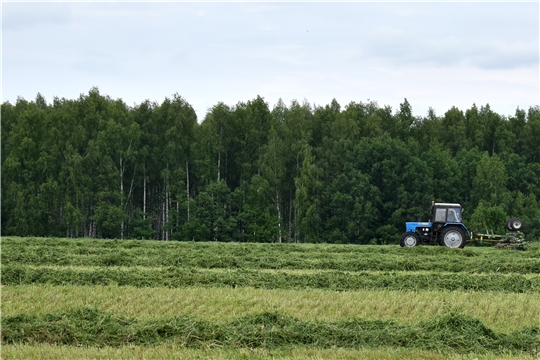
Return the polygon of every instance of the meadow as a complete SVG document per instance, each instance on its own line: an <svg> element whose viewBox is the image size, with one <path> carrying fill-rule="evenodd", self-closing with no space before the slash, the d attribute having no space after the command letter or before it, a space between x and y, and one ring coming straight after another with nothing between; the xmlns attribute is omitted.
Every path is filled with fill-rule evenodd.
<svg viewBox="0 0 540 360"><path fill-rule="evenodd" d="M3 237L2 242L2 358L187 358L253 359L262 358L331 358L444 359L538 358L540 345L540 247L536 242L526 251L513 251L471 246L461 249L428 246L406 249L394 246L188 242Z"/></svg>

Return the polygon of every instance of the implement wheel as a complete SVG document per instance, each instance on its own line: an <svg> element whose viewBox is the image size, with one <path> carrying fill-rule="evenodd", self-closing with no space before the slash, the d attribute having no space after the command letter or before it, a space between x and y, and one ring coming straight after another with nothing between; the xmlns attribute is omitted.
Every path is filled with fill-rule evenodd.
<svg viewBox="0 0 540 360"><path fill-rule="evenodd" d="M403 247L414 247L419 245L419 240L418 236L415 233L407 232L402 235L402 236L400 240L400 246Z"/></svg>
<svg viewBox="0 0 540 360"><path fill-rule="evenodd" d="M518 231L522 229L523 225L523 223L521 219L517 218L513 218L508 221L509 223L510 230L514 231Z"/></svg>
<svg viewBox="0 0 540 360"><path fill-rule="evenodd" d="M441 231L440 236L441 244L449 248L463 248L466 244L466 240L464 232L462 228L454 226L450 226L445 228Z"/></svg>

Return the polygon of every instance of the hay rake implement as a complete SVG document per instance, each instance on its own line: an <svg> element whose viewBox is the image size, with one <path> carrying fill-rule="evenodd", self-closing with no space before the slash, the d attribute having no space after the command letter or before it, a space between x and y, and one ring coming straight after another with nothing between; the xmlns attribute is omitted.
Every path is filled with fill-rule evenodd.
<svg viewBox="0 0 540 360"><path fill-rule="evenodd" d="M504 249L517 250L526 250L526 246L527 242L523 233L519 231L507 233L504 235L499 235L492 232L485 233L469 232L469 241L493 243L496 248Z"/></svg>

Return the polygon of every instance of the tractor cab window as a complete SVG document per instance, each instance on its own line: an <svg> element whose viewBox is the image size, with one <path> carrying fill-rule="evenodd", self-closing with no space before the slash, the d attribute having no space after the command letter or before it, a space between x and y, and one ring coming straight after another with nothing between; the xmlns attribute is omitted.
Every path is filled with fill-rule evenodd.
<svg viewBox="0 0 540 360"><path fill-rule="evenodd" d="M434 218L434 222L446 222L446 208L436 208L435 211Z"/></svg>
<svg viewBox="0 0 540 360"><path fill-rule="evenodd" d="M461 216L460 209L458 208L449 208L448 211L448 217L447 221L450 222L461 222Z"/></svg>

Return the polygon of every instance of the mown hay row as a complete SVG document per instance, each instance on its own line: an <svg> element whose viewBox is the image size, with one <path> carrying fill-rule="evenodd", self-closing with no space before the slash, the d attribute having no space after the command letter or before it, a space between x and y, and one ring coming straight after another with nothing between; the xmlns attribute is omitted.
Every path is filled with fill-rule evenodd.
<svg viewBox="0 0 540 360"><path fill-rule="evenodd" d="M430 271L484 273L495 272L540 274L540 251L504 251L488 248L476 248L452 250L441 247L422 247L411 249L402 249L396 246L383 246L325 245L305 244L297 245L216 243L167 243L152 241L131 241L44 239L8 238L2 240L2 261L3 265L18 264L77 266L163 266L238 269L278 269L299 270L303 269L351 271Z"/></svg>
<svg viewBox="0 0 540 360"><path fill-rule="evenodd" d="M66 311L73 307L96 307L101 310L139 319L151 319L171 317L181 313L194 316L203 317L207 320L225 322L247 315L272 310L304 320L338 321L351 317L385 320L393 319L403 322L419 322L447 312L449 308L457 308L466 315L480 319L488 326L497 331L511 331L527 326L540 326L540 298L537 293L520 293L453 291L390 291L384 290L332 291L319 289L297 290L216 287L162 288L139 288L128 286L19 285L2 287L2 315L9 316L22 313L34 315Z"/></svg>
<svg viewBox="0 0 540 360"><path fill-rule="evenodd" d="M47 248L67 248L65 247L84 249L83 252L91 252L95 250L105 249L148 250L179 249L183 251L195 248L201 251L213 250L218 247L228 252L234 252L239 255L247 252L258 253L261 249L275 253L287 253L310 254L323 252L333 254L349 254L376 253L387 254L391 253L400 254L405 250L428 255L443 254L447 253L457 257L466 256L482 256L483 250L487 256L499 253L489 246L474 246L470 244L462 251L458 252L437 246L422 246L411 249L403 249L395 245L372 245L309 243L285 243L281 244L271 243L209 242L188 242L172 241L100 239L78 238L56 238L22 237L7 236L2 238L3 244L21 245L27 247L37 245ZM510 252L512 257L530 257L532 253L535 253L534 257L539 258L540 242L533 242L527 247L532 251L520 252Z"/></svg>
<svg viewBox="0 0 540 360"><path fill-rule="evenodd" d="M334 271L324 271L312 273L289 273L285 271L274 271L270 272L241 270L215 271L168 267L169 268L129 269L115 269L97 267L89 270L65 268L33 267L13 264L9 266L2 266L2 284L7 285L42 284L61 285L110 285L144 287L169 287L174 288L198 286L205 287L249 287L269 289L326 289L339 291L369 289L406 290L431 290L492 291L522 293L540 293L540 276L530 277L522 275L484 274L471 275L466 273L449 274L445 273L374 273L364 272L350 273Z"/></svg>
<svg viewBox="0 0 540 360"><path fill-rule="evenodd" d="M304 321L276 312L268 312L246 316L224 324L212 322L184 315L153 321L142 321L103 312L93 308L77 308L65 312L49 314L39 317L22 314L2 318L2 344L27 343L39 343L62 344L77 346L100 346L151 345L173 340L187 347L227 346L257 348L273 348L287 346L311 346L322 348L394 347L399 348L414 348L428 350L484 353L489 352L534 352L540 341L540 327L525 328L507 334L493 331L480 321L454 311L417 324L401 324L394 321L368 320L353 318L337 322Z"/></svg>

